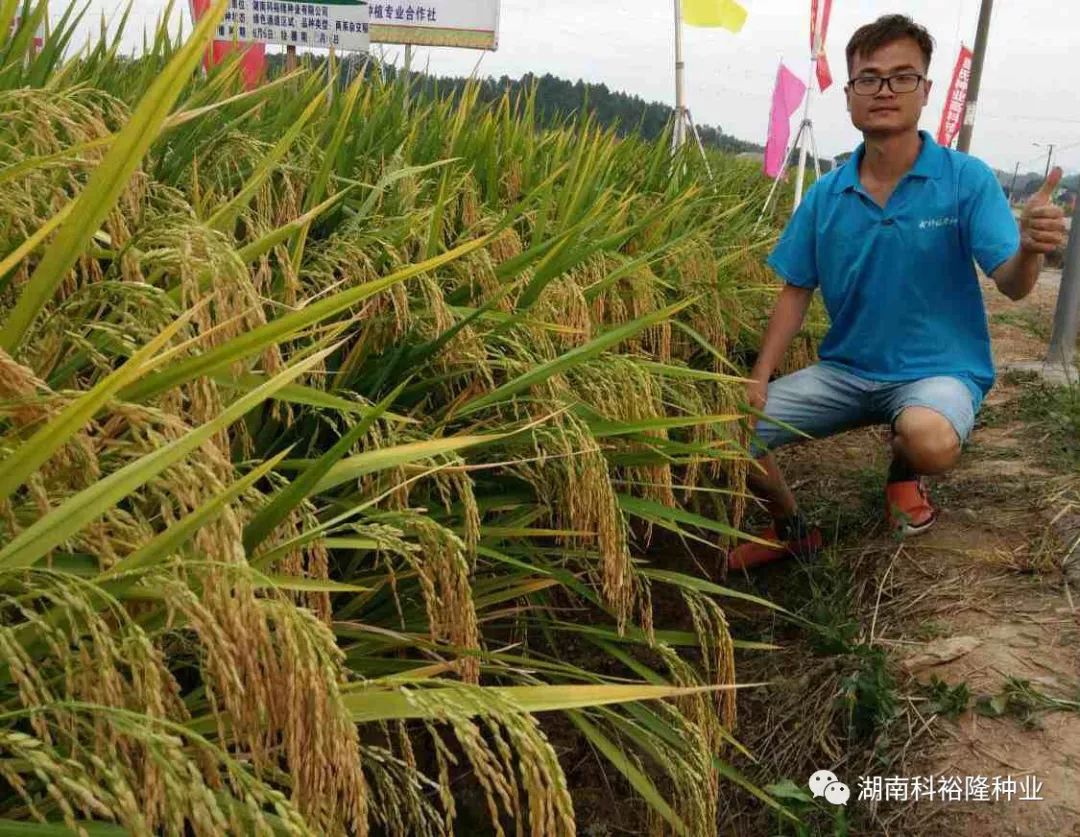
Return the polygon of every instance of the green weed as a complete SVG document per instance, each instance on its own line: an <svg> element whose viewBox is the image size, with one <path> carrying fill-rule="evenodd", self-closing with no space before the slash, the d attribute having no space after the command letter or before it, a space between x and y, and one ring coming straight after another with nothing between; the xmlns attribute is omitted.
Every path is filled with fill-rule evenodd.
<svg viewBox="0 0 1080 837"><path fill-rule="evenodd" d="M928 699L926 706L927 713L943 715L954 719L967 710L971 697L971 693L967 684L962 682L954 686L950 686L935 675L929 684L920 686L920 690Z"/></svg>

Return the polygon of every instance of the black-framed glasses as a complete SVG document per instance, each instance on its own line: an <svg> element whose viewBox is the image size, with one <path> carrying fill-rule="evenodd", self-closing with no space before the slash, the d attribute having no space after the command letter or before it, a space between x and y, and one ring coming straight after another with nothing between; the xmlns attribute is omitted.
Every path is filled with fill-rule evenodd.
<svg viewBox="0 0 1080 837"><path fill-rule="evenodd" d="M886 84L894 94L905 94L914 92L925 78L922 74L914 73L901 73L883 77L877 76L863 76L849 80L848 87L856 94L862 96L873 96L879 94Z"/></svg>

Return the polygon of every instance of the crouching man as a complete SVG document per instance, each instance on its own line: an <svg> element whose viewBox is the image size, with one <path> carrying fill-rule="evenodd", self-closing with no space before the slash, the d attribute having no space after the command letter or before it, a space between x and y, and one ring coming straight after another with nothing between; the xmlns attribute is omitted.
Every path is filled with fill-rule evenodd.
<svg viewBox="0 0 1080 837"><path fill-rule="evenodd" d="M850 117L865 139L847 163L815 182L791 220L768 263L784 281L748 386L748 402L768 416L818 439L867 424L891 426L893 457L885 488L885 511L890 524L907 536L923 533L937 517L922 478L953 469L995 375L986 314L975 262L1013 301L1023 299L1036 284L1045 255L1065 243L1064 211L1049 201L1062 173L1056 169L1025 209L1018 226L993 171L979 160L937 145L918 125L932 87L928 75L934 42L926 30L905 16L891 14L857 30L847 47L849 79L845 89ZM748 542L729 554L729 569L747 568L792 554L809 554L822 547L822 534L807 524L770 451L801 438L788 429L764 419L758 422L754 451L761 469L752 469L750 487L770 512L774 523L761 537L779 544L777 549ZM821 292L831 325L819 349L819 364L769 383L800 327L816 288Z"/></svg>

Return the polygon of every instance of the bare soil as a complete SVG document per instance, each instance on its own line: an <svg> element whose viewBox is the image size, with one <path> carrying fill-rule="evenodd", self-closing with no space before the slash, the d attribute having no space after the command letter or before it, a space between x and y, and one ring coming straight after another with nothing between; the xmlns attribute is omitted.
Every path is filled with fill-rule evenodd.
<svg viewBox="0 0 1080 837"><path fill-rule="evenodd" d="M934 585L963 577L963 590L954 596L936 597L935 610L948 635L980 638L977 648L953 661L919 670L913 675L922 681L933 675L950 684L966 682L974 694L999 694L1010 678L1028 680L1040 693L1076 701L1080 679L1080 619L1055 554L1046 562L1031 553L1043 544L1048 515L1055 511L1042 505L1052 488L1058 463L1045 467L1034 442L1039 436L1021 421L981 430L975 434L976 452L946 481L969 497L975 523L967 523L954 512L923 544L937 565L928 572L925 562L905 570L904 575L927 574L926 584ZM957 719L938 724L939 737L922 759L928 773L951 775L1034 776L1041 784L1044 801L980 803L951 807L937 819L938 832L962 835L1080 835L1080 712L1050 712L1028 723L1013 716L987 717L968 710ZM1047 344L1025 327L1003 323L993 314L1023 310L1036 313L1032 320L1050 326L1057 283L1043 282L1029 299L1017 305L986 288L998 363L1040 359ZM993 392L990 407L1007 403L1016 393L1006 381ZM964 551L940 550L943 544L959 546ZM975 487L992 486L997 492L980 491Z"/></svg>

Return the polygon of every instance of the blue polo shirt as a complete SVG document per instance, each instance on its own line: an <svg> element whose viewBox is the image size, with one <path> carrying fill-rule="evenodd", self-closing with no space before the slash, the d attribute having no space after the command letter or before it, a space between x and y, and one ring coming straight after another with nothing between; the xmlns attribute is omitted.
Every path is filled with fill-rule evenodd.
<svg viewBox="0 0 1080 837"><path fill-rule="evenodd" d="M872 380L895 382L945 375L959 378L970 388L977 409L996 377L983 298L974 263L989 275L1017 252L1020 244L1018 225L994 173L980 160L939 146L926 132L919 132L924 144L912 169L901 179L884 209L863 188L858 177L864 144L844 165L826 175L809 190L767 262L790 285L821 290L831 326L819 349L820 361Z"/></svg>

